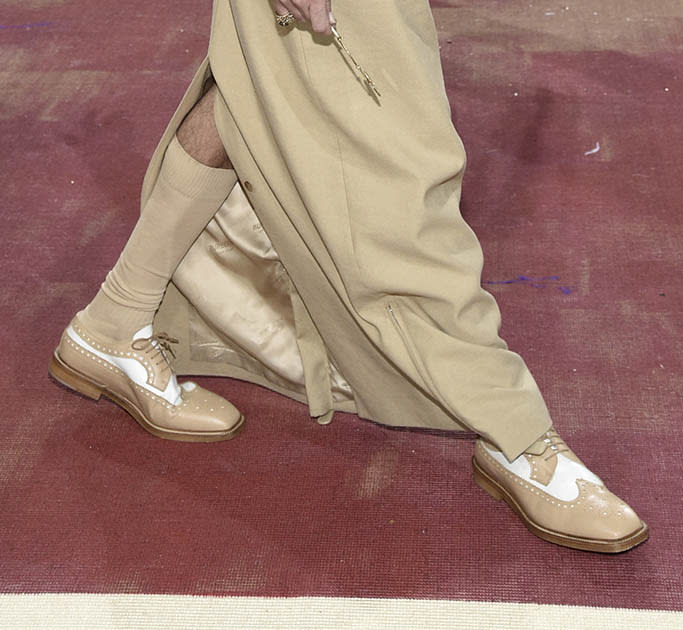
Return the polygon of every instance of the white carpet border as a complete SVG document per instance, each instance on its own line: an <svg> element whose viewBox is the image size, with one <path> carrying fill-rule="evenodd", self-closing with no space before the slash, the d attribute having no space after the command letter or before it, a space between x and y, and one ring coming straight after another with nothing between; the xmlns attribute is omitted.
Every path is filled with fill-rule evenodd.
<svg viewBox="0 0 683 630"><path fill-rule="evenodd" d="M4 630L200 630L295 628L299 630L323 630L332 628L361 629L451 630L458 627L470 630L546 630L550 627L578 630L620 630L664 628L671 630L683 628L683 612L653 610L511 603L437 600L306 597L280 598L248 597L219 597L174 595L99 594L0 594L0 627Z"/></svg>

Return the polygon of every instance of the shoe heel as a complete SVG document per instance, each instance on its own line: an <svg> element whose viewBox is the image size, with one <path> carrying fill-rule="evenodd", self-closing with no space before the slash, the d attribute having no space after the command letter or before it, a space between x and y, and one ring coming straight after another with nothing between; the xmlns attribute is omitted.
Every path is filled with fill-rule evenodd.
<svg viewBox="0 0 683 630"><path fill-rule="evenodd" d="M63 363L55 351L51 359L48 369L49 374L60 383L69 388L78 392L85 396L94 400L99 400L104 389L80 374Z"/></svg>
<svg viewBox="0 0 683 630"><path fill-rule="evenodd" d="M473 458L473 477L476 484L494 499L498 501L503 501L504 498L501 492L485 475L480 469L475 460Z"/></svg>

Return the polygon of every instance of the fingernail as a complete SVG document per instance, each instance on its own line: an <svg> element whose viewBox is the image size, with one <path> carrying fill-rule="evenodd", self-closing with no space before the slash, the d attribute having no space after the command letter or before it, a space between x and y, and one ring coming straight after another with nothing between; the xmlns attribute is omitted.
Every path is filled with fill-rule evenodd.
<svg viewBox="0 0 683 630"><path fill-rule="evenodd" d="M331 11L327 13L329 18L330 24L336 25L336 19Z"/></svg>

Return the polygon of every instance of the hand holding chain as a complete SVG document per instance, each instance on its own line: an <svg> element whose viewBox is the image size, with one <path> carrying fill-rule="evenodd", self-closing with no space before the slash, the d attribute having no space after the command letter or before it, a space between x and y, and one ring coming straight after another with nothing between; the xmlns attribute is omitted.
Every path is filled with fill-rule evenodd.
<svg viewBox="0 0 683 630"><path fill-rule="evenodd" d="M374 82L369 75L354 58L352 54L345 45L342 37L336 27L336 24L331 24L331 30L341 50L343 50L348 56L358 71L363 77L365 84L380 97L381 95ZM292 23L295 19L294 15L290 12L286 14L282 15L275 12L275 19L278 26L285 27Z"/></svg>

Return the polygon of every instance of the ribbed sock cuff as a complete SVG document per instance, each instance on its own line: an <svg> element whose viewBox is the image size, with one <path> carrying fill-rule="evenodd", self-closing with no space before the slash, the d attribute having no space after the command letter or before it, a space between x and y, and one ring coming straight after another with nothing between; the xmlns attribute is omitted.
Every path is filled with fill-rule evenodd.
<svg viewBox="0 0 683 630"><path fill-rule="evenodd" d="M105 292L104 283L94 298L80 313L85 326L101 336L118 341L128 339L144 326L153 322L155 310L141 310L122 305L112 298Z"/></svg>
<svg viewBox="0 0 683 630"><path fill-rule="evenodd" d="M175 134L168 146L161 164L160 176L177 191L189 198L220 202L224 200L237 182L237 177L234 169L227 169L211 167L201 163L193 157L183 148Z"/></svg>

